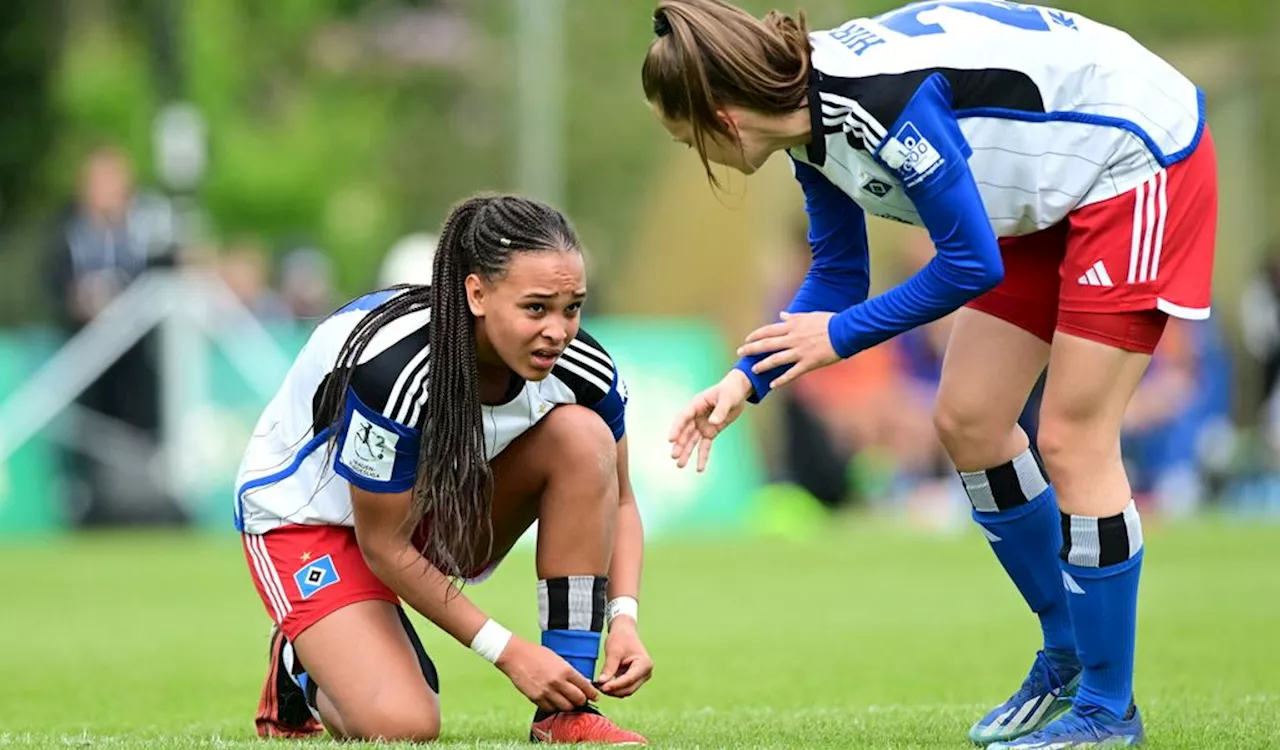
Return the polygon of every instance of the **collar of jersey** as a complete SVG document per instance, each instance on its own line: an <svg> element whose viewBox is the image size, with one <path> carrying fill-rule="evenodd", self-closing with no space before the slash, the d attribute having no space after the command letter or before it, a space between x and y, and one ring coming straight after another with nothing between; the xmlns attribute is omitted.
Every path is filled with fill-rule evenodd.
<svg viewBox="0 0 1280 750"><path fill-rule="evenodd" d="M821 89L822 73L815 68L811 61L809 79L808 102L811 124L811 141L805 146L806 152L806 160L815 166L820 167L824 165L827 156L826 141L826 130L823 123L822 103L820 95Z"/></svg>

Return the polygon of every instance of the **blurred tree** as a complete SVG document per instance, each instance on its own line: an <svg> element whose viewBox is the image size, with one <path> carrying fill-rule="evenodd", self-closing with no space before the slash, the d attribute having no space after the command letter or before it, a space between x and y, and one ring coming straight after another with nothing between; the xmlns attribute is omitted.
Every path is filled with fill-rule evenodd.
<svg viewBox="0 0 1280 750"><path fill-rule="evenodd" d="M56 132L54 111L51 100L52 74L59 53L61 36L59 4L51 2L0 2L0 89L6 100L0 111L0 218L8 223L46 200L45 181L45 160Z"/></svg>
<svg viewBox="0 0 1280 750"><path fill-rule="evenodd" d="M514 2L535 0L70 0L8 3L0 7L0 45L5 55L0 84L23 99L8 104L0 133L0 216L22 196L43 207L69 193L79 156L89 144L109 137L132 152L144 177L152 172L152 122L159 104L178 94L200 106L210 133L209 169L200 194L219 234L249 232L274 240L304 234L335 257L344 292L353 293L372 284L381 257L396 236L434 227L452 202L475 190L510 188L514 180L513 145L521 127L514 99ZM621 257L631 251L655 172L673 153L640 99L638 67L651 37L652 0L567 0L567 206L592 254L599 281L619 277ZM1120 26L1144 41L1256 34L1271 5L1265 0L1130 2L1078 0L1056 4ZM752 12L805 6L815 29L838 24L854 13L873 14L903 3L894 0L865 0L853 8L847 0L740 0ZM12 282L14 295L0 294L0 319L26 307L20 282ZM1276 52L1258 33L1260 55L1277 71ZM1280 101L1270 72L1270 102ZM51 140L57 145L48 159L40 157ZM1266 104L1273 122L1277 104Z"/></svg>

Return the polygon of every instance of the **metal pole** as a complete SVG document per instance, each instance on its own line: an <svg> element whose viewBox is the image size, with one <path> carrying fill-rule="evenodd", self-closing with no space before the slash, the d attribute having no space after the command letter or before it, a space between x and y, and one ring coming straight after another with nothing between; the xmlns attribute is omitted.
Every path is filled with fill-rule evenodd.
<svg viewBox="0 0 1280 750"><path fill-rule="evenodd" d="M515 123L517 147L518 184L520 191L564 209L565 185L564 177L566 82L564 28L565 0L513 0L516 21L516 53L517 119Z"/></svg>

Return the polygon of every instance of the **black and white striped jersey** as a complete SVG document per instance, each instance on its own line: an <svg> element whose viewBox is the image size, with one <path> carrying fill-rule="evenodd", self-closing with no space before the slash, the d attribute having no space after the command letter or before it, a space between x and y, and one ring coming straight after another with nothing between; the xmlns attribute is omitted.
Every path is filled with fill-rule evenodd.
<svg viewBox="0 0 1280 750"><path fill-rule="evenodd" d="M923 226L915 199L928 196L931 182L942 188L966 162L997 237L1023 235L1058 223L1073 209L1127 193L1193 152L1205 123L1203 95L1191 81L1127 34L1076 14L1049 8L992 0L935 0L909 5L873 18L855 18L839 28L811 33L813 74L810 102L815 138L811 144L789 150L794 160L812 165L870 214Z"/></svg>
<svg viewBox="0 0 1280 750"><path fill-rule="evenodd" d="M236 480L235 517L237 529L257 535L288 524L353 525L349 484L374 492L398 492L412 488L416 475L430 360L428 343L429 309L402 316L379 328L358 362L346 397L340 433L335 438L325 426L317 432L321 398L345 340L364 317L397 292L383 291L359 298L322 322L308 339L281 387L262 413L244 454ZM559 404L581 404L598 412L619 440L623 437L626 390L607 351L585 331L580 330L544 381L530 382L515 378L502 404L482 406L487 456L490 460ZM327 449L333 436L335 449Z"/></svg>

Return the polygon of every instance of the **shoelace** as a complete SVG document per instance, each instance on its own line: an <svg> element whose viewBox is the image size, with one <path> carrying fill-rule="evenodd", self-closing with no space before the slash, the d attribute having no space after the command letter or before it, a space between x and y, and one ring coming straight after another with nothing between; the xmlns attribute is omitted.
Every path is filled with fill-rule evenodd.
<svg viewBox="0 0 1280 750"><path fill-rule="evenodd" d="M1024 702L1034 696L1049 692L1055 683L1062 684L1057 673L1044 651L1038 651L1031 670L1014 697L1018 702Z"/></svg>

